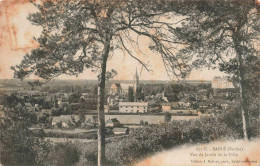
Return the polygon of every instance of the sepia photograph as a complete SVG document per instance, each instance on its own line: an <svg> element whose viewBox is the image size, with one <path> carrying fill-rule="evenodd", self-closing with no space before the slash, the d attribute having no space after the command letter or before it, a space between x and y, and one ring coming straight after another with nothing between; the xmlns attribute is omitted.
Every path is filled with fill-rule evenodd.
<svg viewBox="0 0 260 166"><path fill-rule="evenodd" d="M259 102L260 74L260 0L0 0L0 166L260 166L260 115Z"/></svg>

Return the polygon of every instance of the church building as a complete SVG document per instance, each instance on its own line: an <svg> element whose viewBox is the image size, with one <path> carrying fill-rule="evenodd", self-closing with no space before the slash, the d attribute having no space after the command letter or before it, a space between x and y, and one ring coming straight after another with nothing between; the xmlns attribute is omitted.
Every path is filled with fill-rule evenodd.
<svg viewBox="0 0 260 166"><path fill-rule="evenodd" d="M111 95L119 94L120 95L127 95L128 93L129 86L130 87L134 88L133 89L135 100L136 102L136 96L137 98L136 94L139 82L139 76L136 68L136 72L134 76L133 83L131 84L119 83L115 83L110 86L109 93Z"/></svg>

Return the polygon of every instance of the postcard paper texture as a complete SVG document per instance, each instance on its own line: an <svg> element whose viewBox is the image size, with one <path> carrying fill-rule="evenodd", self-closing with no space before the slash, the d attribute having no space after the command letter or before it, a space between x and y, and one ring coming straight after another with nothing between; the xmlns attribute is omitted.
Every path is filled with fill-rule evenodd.
<svg viewBox="0 0 260 166"><path fill-rule="evenodd" d="M75 165L79 166L88 165L110 166L119 165L156 166L260 166L259 117L259 78L260 64L259 55L260 0L226 0L220 1L196 0L73 0L0 0L0 156L0 165Z"/></svg>

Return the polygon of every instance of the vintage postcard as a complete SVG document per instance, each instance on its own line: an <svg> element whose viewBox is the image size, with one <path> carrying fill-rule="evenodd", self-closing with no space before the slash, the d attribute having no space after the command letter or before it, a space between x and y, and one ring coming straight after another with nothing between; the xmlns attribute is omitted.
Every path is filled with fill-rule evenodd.
<svg viewBox="0 0 260 166"><path fill-rule="evenodd" d="M260 39L260 0L0 0L0 165L7 166L154 166L260 166L260 121L259 117Z"/></svg>

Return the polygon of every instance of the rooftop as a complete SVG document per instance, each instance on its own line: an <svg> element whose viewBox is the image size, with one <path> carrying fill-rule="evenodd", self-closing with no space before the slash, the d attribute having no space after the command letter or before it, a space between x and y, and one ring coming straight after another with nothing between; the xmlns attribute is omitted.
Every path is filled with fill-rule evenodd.
<svg viewBox="0 0 260 166"><path fill-rule="evenodd" d="M119 102L119 106L148 106L148 102Z"/></svg>

